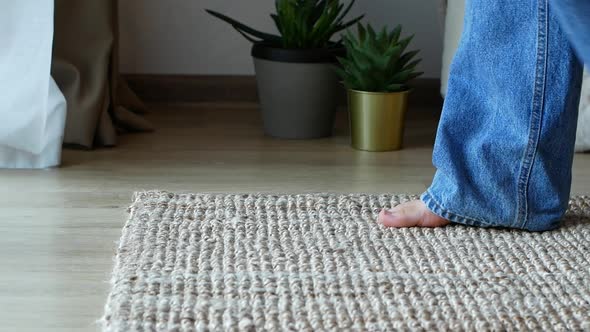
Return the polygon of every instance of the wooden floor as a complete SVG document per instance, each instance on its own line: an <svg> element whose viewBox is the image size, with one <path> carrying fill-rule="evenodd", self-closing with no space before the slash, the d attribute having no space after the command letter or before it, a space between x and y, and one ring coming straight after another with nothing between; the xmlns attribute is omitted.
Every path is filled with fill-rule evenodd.
<svg viewBox="0 0 590 332"><path fill-rule="evenodd" d="M64 151L64 167L44 171L0 170L0 331L94 331L108 291L108 281L117 240L126 217L126 209L134 191L150 189L189 192L375 192L420 193L429 185L433 171L430 160L436 125L436 112L431 109L413 109L408 120L405 150L391 153L372 153L355 151L349 148L344 114L339 115L337 135L333 138L307 141L290 141L271 139L263 136L255 104L202 104L181 106L155 105L148 117L158 128L155 133L122 136L118 148L89 151ZM590 155L576 155L573 189L576 193L590 193Z"/></svg>

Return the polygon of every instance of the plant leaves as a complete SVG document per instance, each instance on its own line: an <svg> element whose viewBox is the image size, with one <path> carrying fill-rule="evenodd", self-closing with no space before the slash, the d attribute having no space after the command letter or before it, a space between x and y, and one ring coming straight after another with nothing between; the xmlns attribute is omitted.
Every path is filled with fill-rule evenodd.
<svg viewBox="0 0 590 332"><path fill-rule="evenodd" d="M230 24L237 30L243 32L243 34L247 34L260 39L267 42L274 43L281 43L281 37L274 35L258 31L242 23L220 13L210 10L205 10L210 14L215 17Z"/></svg>
<svg viewBox="0 0 590 332"><path fill-rule="evenodd" d="M390 32L385 28L377 34L370 24L366 25L359 24L356 37L350 30L346 32L343 38L347 53L346 57L338 59L341 67L336 71L349 89L378 92L390 92L407 90L407 82L423 74L414 70L422 59L413 59L420 52L416 50L404 53L411 41L413 36L398 40L402 29L399 25Z"/></svg>
<svg viewBox="0 0 590 332"><path fill-rule="evenodd" d="M397 25L391 32L389 38L389 42L392 44L394 44L398 42L399 40L400 34L401 36L402 27L401 25Z"/></svg>
<svg viewBox="0 0 590 332"><path fill-rule="evenodd" d="M387 86L387 92L399 92L407 90L407 87L403 84L391 84Z"/></svg>

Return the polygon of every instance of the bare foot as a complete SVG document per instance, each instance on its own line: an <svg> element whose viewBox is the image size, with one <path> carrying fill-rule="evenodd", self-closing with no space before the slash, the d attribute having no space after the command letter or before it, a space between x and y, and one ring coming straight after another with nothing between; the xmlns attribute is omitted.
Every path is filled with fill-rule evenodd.
<svg viewBox="0 0 590 332"><path fill-rule="evenodd" d="M398 205L392 209L383 209L379 216L379 222L388 227L404 228L409 227L442 227L451 223L449 221L438 216L431 212L421 200L417 200Z"/></svg>

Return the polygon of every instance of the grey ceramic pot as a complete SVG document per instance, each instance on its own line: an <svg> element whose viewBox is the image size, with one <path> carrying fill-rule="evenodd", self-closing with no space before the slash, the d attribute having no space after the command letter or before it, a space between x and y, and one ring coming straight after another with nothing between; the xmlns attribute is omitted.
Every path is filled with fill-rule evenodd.
<svg viewBox="0 0 590 332"><path fill-rule="evenodd" d="M254 58L259 98L265 133L273 137L289 139L307 139L331 136L333 131L339 86L338 78L333 68L335 64L335 55L333 50L289 50L274 48L262 45L255 45L252 54Z"/></svg>

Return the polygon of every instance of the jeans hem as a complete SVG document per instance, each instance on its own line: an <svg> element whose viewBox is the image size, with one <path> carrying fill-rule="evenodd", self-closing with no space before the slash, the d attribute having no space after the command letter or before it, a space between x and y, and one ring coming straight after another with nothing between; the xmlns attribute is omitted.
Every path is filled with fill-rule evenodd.
<svg viewBox="0 0 590 332"><path fill-rule="evenodd" d="M478 220L478 219L462 215L451 211L443 207L439 199L438 201L428 189L420 198L425 204L428 209L432 212L440 217L445 219L453 223L455 223L469 226L482 227L492 227L492 225L484 221Z"/></svg>

